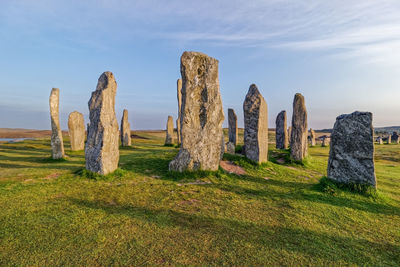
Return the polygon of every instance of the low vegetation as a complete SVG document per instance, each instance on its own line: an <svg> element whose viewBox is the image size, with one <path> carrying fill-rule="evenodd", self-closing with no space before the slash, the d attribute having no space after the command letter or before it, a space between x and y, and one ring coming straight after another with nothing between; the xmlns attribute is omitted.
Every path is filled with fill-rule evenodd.
<svg viewBox="0 0 400 267"><path fill-rule="evenodd" d="M400 259L400 145L382 145L376 147L376 171L378 179L378 192L361 194L325 179L329 147L310 147L310 156L303 164L291 163L287 151L280 151L270 148L270 162L257 166L238 155L225 155L224 159L242 167L247 173L241 176L228 173L221 169L215 172L175 173L168 172L168 164L179 148L164 146L164 136L150 133L139 133L143 138L135 138L133 148L121 148L120 166L117 171L106 176L95 175L84 170L84 152L70 152L68 138L65 143L67 158L63 161L49 161L50 149L49 139L32 140L11 144L0 143L0 265L34 266L55 265L79 266L138 265L233 265L258 266L281 265L348 265L399 266Z"/></svg>

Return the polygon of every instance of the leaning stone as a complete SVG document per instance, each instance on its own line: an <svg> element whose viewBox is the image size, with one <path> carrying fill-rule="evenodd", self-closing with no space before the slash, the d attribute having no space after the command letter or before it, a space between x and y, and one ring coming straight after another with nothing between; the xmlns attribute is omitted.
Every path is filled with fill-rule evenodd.
<svg viewBox="0 0 400 267"><path fill-rule="evenodd" d="M260 163L268 161L268 117L267 104L255 84L252 84L250 87L243 104L244 118L244 123L245 127L244 132L244 138L245 154L247 158L255 162Z"/></svg>
<svg viewBox="0 0 400 267"><path fill-rule="evenodd" d="M279 149L287 149L288 147L288 139L287 126L287 122L286 111L281 111L278 115L276 119L276 148Z"/></svg>
<svg viewBox="0 0 400 267"><path fill-rule="evenodd" d="M111 72L105 72L99 77L96 89L92 94L91 98L88 103L90 115L90 122L88 132L88 136L85 148L86 169L99 174L104 175L112 172L118 168L119 156L119 135L118 124L115 112L115 98L117 89L117 85L114 76Z"/></svg>
<svg viewBox="0 0 400 267"><path fill-rule="evenodd" d="M236 146L238 138L238 130L237 121L237 117L233 109L228 109L228 128L229 142L231 142Z"/></svg>
<svg viewBox="0 0 400 267"><path fill-rule="evenodd" d="M353 112L355 113L342 115L337 117L331 137L331 142L327 173L329 178L342 183L346 183L367 184L376 187L376 181L374 161L374 148L372 118L372 113L368 112Z"/></svg>
<svg viewBox="0 0 400 267"><path fill-rule="evenodd" d="M182 94L182 81L183 80L179 79L177 81L177 91L178 109L178 117L176 121L177 129L177 140L178 146L181 142L181 132L180 128L181 122L180 124L181 112Z"/></svg>
<svg viewBox="0 0 400 267"><path fill-rule="evenodd" d="M168 116L168 118L166 126L166 134L165 145L172 145L173 143L173 133L174 129L173 120L172 116Z"/></svg>
<svg viewBox="0 0 400 267"><path fill-rule="evenodd" d="M71 150L74 151L79 151L84 149L85 141L86 134L85 131L84 119L83 114L76 111L75 111L71 113L70 113L68 121L69 134L70 138Z"/></svg>
<svg viewBox="0 0 400 267"><path fill-rule="evenodd" d="M128 118L128 110L124 109L123 111L123 115L121 121L121 128L120 132L121 144L123 146L131 146L131 133L130 124Z"/></svg>
<svg viewBox="0 0 400 267"><path fill-rule="evenodd" d="M314 130L312 129L310 129L310 144L311 146L315 146L316 144L316 135Z"/></svg>
<svg viewBox="0 0 400 267"><path fill-rule="evenodd" d="M226 145L226 147L227 153L231 154L235 154L235 146L233 142L228 142Z"/></svg>
<svg viewBox="0 0 400 267"><path fill-rule="evenodd" d="M218 61L204 54L196 52L184 52L181 58L182 92L181 125L181 147L179 152L175 159L170 162L169 169L177 171L194 170L218 170L221 153L221 141L223 133L222 128L224 117L220 92L218 76Z"/></svg>
<svg viewBox="0 0 400 267"><path fill-rule="evenodd" d="M60 159L64 157L64 147L63 142L62 131L60 127L59 114L59 89L57 88L53 88L50 95L49 100L50 111L51 123L52 133L51 137L52 157L54 159Z"/></svg>
<svg viewBox="0 0 400 267"><path fill-rule="evenodd" d="M291 140L290 144L291 148L291 156L294 160L298 161L302 161L307 155L308 147L308 143L307 136L308 138L307 123L307 114L304 97L300 94L298 92L295 96L293 104L292 128L291 135Z"/></svg>

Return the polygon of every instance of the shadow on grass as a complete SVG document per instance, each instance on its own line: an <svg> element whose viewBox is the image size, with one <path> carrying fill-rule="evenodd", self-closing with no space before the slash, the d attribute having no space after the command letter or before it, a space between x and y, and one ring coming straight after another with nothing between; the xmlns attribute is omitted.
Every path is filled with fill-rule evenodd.
<svg viewBox="0 0 400 267"><path fill-rule="evenodd" d="M168 227L174 228L179 227L191 230L194 236L198 235L211 234L218 239L214 242L218 242L224 244L231 244L233 240L239 240L243 243L251 244L258 247L261 246L268 249L284 250L307 255L311 257L322 258L330 261L343 260L351 264L359 264L363 265L372 260L384 264L394 264L400 262L400 246L389 243L383 240L380 243L354 237L346 237L335 234L330 234L297 227L292 228L279 226L273 226L262 224L225 218L219 218L165 209L152 209L143 207L128 205L117 205L99 201L92 201L81 199L69 198L68 201L79 207L103 211L109 214L119 214L159 226L163 228ZM229 245L226 249L230 249Z"/></svg>

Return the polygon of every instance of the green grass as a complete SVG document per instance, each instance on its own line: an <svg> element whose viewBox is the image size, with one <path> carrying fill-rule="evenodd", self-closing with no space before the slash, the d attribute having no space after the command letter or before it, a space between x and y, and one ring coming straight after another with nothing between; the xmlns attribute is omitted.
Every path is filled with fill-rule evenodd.
<svg viewBox="0 0 400 267"><path fill-rule="evenodd" d="M378 182L378 194L361 194L335 186L333 195L324 183L329 148L315 147L309 149L310 157L302 164L292 163L287 156L288 151L280 151L270 148L269 163L257 165L238 155L224 155L225 159L235 162L247 171L247 175L240 176L222 171L182 173L168 172L168 162L177 154L178 148L164 146L162 137L134 141L133 148L121 148L119 170L105 177L100 177L84 170L84 151L70 152L68 138L65 143L67 157L65 161L49 161L50 141L46 139L12 144L0 144L0 266L46 266L173 265L229 265L252 266L291 265L301 266L310 265L346 265L399 266L400 259L400 145L376 146L376 170Z"/></svg>

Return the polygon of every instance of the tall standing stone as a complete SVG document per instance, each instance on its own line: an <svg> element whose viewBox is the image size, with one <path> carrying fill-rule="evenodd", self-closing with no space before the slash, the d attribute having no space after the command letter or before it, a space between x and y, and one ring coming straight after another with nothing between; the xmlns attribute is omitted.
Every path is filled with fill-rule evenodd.
<svg viewBox="0 0 400 267"><path fill-rule="evenodd" d="M174 132L173 118L172 116L168 116L166 127L166 134L165 145L172 145L173 143L173 130Z"/></svg>
<svg viewBox="0 0 400 267"><path fill-rule="evenodd" d="M276 148L279 149L287 149L288 147L288 139L287 124L287 120L286 111L282 110L278 115L276 119Z"/></svg>
<svg viewBox="0 0 400 267"><path fill-rule="evenodd" d="M60 127L59 114L59 89L57 88L53 88L50 95L49 100L50 111L51 123L52 133L51 137L52 157L54 159L60 159L64 157L64 147L63 142L62 131Z"/></svg>
<svg viewBox="0 0 400 267"><path fill-rule="evenodd" d="M367 184L376 187L376 180L374 162L374 143L373 136L374 130L372 124L372 113L368 112L355 112L351 114L345 114L337 117L331 137L331 143L330 150L327 173L329 178L339 182L348 183Z"/></svg>
<svg viewBox="0 0 400 267"><path fill-rule="evenodd" d="M84 149L86 133L85 132L84 118L82 113L75 111L70 113L68 121L69 134L70 138L71 150L74 151L79 151Z"/></svg>
<svg viewBox="0 0 400 267"><path fill-rule="evenodd" d="M266 162L268 159L268 117L267 104L260 92L255 84L252 84L250 87L243 104L244 118L245 129L244 130L244 136L245 156L251 160L258 163Z"/></svg>
<svg viewBox="0 0 400 267"><path fill-rule="evenodd" d="M288 134L288 141L290 145L291 140L291 136L292 128L290 125L288 128L287 134L288 132L287 136Z"/></svg>
<svg viewBox="0 0 400 267"><path fill-rule="evenodd" d="M392 140L391 135L388 135L387 140L387 144L391 144Z"/></svg>
<svg viewBox="0 0 400 267"><path fill-rule="evenodd" d="M379 136L377 139L378 144L381 145L383 144L383 138Z"/></svg>
<svg viewBox="0 0 400 267"><path fill-rule="evenodd" d="M99 77L96 89L92 94L91 98L88 103L90 115L90 122L88 132L88 136L85 148L86 169L90 171L104 175L114 171L118 168L119 156L119 135L118 124L115 112L115 98L117 89L117 85L114 76L111 72L105 72Z"/></svg>
<svg viewBox="0 0 400 267"><path fill-rule="evenodd" d="M325 147L329 146L330 142L330 137L325 136L322 138L322 142L321 146L323 147Z"/></svg>
<svg viewBox="0 0 400 267"><path fill-rule="evenodd" d="M179 152L175 159L170 162L169 169L174 171L195 170L217 170L219 166L220 156L222 152L221 141L223 133L222 126L224 116L218 78L218 60L198 52L184 52L181 58L182 92L181 123L181 147Z"/></svg>
<svg viewBox="0 0 400 267"><path fill-rule="evenodd" d="M316 144L316 135L314 130L312 129L310 129L310 142L311 146L315 146Z"/></svg>
<svg viewBox="0 0 400 267"><path fill-rule="evenodd" d="M393 132L392 137L391 135L391 139L392 139L394 143L399 144L399 138L400 140L398 133L397 132Z"/></svg>
<svg viewBox="0 0 400 267"><path fill-rule="evenodd" d="M237 117L233 109L228 109L228 128L229 142L233 143L235 147L237 145L238 135Z"/></svg>
<svg viewBox="0 0 400 267"><path fill-rule="evenodd" d="M308 141L307 118L307 114L304 97L299 93L297 93L294 98L293 107L292 123L291 140L290 144L291 148L291 156L294 160L298 161L302 161L307 155L308 147Z"/></svg>
<svg viewBox="0 0 400 267"><path fill-rule="evenodd" d="M177 140L178 146L181 142L181 121L180 123L181 117L181 113L182 95L182 81L183 80L179 79L177 81L177 91L178 109L178 117L176 121L177 131Z"/></svg>
<svg viewBox="0 0 400 267"><path fill-rule="evenodd" d="M130 124L128 118L128 110L124 109L123 111L123 115L121 121L120 133L121 143L122 146L131 146L131 133Z"/></svg>

